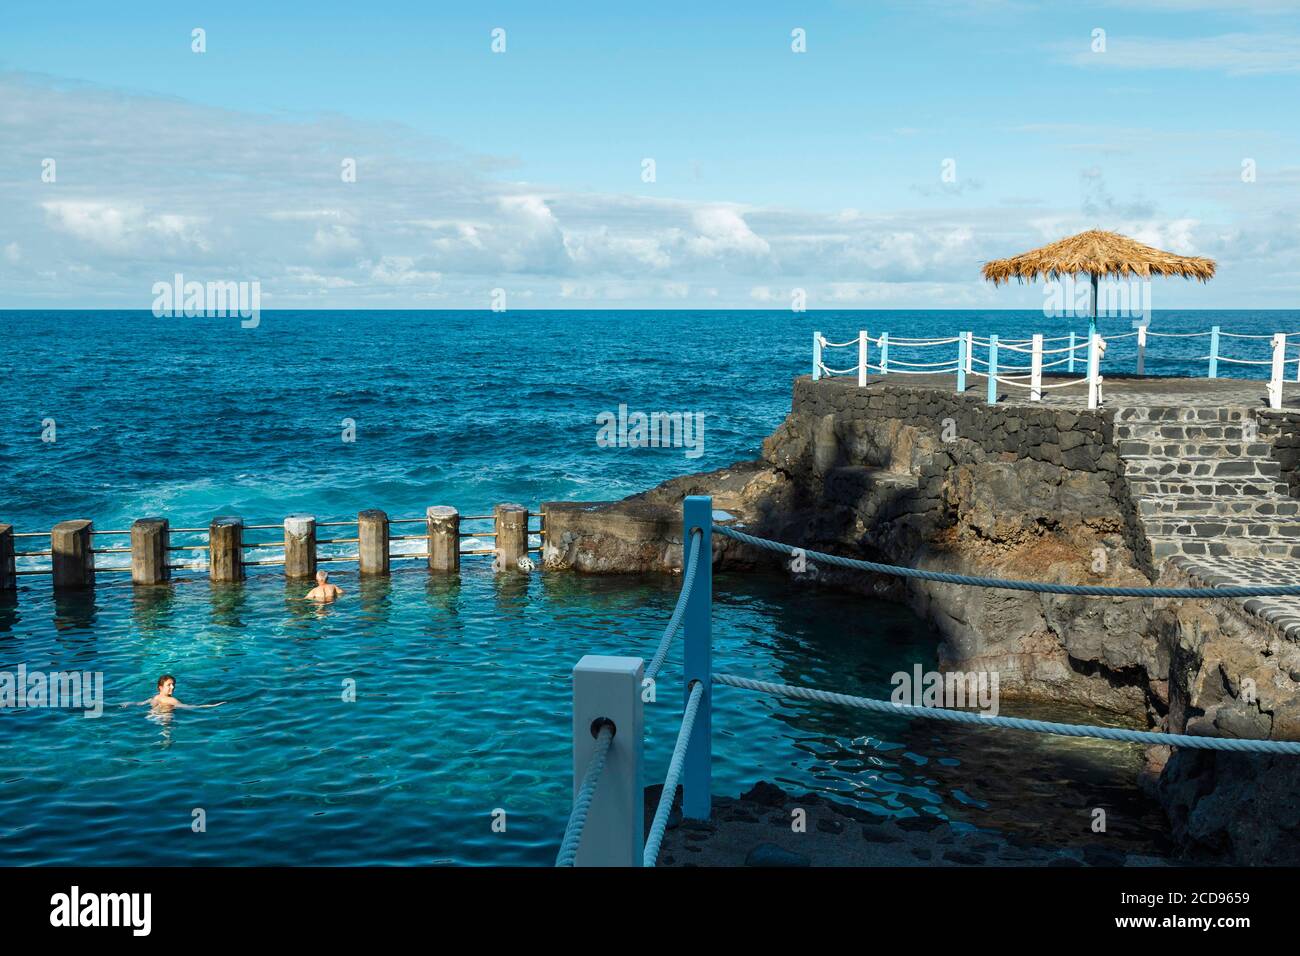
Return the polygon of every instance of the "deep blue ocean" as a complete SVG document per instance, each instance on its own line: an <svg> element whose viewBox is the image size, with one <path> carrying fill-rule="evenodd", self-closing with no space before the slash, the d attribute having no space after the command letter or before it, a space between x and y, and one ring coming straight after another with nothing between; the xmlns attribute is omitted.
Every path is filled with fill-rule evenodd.
<svg viewBox="0 0 1300 956"><path fill-rule="evenodd" d="M54 597L44 576L24 576L17 600L0 603L0 670L101 670L110 707L96 720L66 710L0 709L0 863L547 864L554 858L569 806L569 671L583 653L651 654L677 594L674 578L534 574L526 581L496 578L482 559L467 558L460 581L430 579L415 561L364 587L336 564L346 599L325 609L310 608L273 568L254 569L246 585L212 588L203 573L180 573L172 587L135 592L122 575L103 574L92 594ZM842 342L863 329L915 336L1084 332L1086 321L1044 320L1040 312L265 312L253 330L231 318L156 318L149 312L0 312L0 521L41 533L65 518L92 517L98 530L123 529L137 516L166 515L174 527L204 527L214 515L242 515L248 524L275 524L294 511L342 521L369 507L412 518L437 503L481 515L496 502L618 499L669 478L750 458L788 410L792 379L810 370L812 330ZM1121 745L938 728L720 689L715 696L716 792L736 795L761 778L819 790L883 814L930 813L1060 846L1086 837L1086 807L1110 806L1111 829L1135 852L1160 852L1160 813L1133 786L1137 751ZM933 665L935 638L903 608L811 588L777 574L718 577L714 626L719 669L883 697L893 671ZM596 418L619 408L704 414L703 454L688 458L683 449L599 448ZM1300 328L1300 312L1156 312L1152 331L1292 332ZM680 715L679 695L665 692L647 714L650 783L662 778ZM1148 373L1204 375L1205 339L1152 339ZM159 673L174 673L182 701L228 703L158 721L119 703L147 698ZM1106 374L1132 371L1132 338L1107 350ZM1224 340L1224 355L1267 359L1265 340ZM1264 367L1220 365L1222 376L1265 377ZM1059 709L1006 705L1004 712L1063 715ZM19 550L48 549L48 538L23 538ZM495 809L507 811L506 833L491 830ZM1102 331L1130 331L1128 320L1103 320ZM195 809L206 814L206 832L191 831ZM660 686L681 673L673 654ZM344 682L355 681L357 701L342 700Z"/></svg>

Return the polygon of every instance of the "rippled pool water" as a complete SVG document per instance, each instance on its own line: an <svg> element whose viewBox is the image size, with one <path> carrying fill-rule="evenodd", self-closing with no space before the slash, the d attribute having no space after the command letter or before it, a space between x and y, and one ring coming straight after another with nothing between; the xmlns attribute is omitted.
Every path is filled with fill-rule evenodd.
<svg viewBox="0 0 1300 956"><path fill-rule="evenodd" d="M244 586L213 586L199 576L153 592L108 583L89 596L56 599L33 588L0 611L0 662L25 661L29 669L101 670L109 705L97 720L64 710L7 711L0 740L0 864L548 864L554 856L568 810L570 781L570 670L584 652L650 655L676 596L674 578L588 578L561 572L503 579L469 560L459 581L429 577L422 569L397 570L387 582L339 578L350 595L333 607L310 607L274 573L254 574ZM1161 818L1133 787L1136 753L1125 746L927 725L721 688L715 692L715 793L737 795L761 778L823 791L883 814L931 813L1060 846L1086 839L1089 807L1108 806L1111 827L1130 852L1158 851ZM776 576L731 575L717 579L715 639L717 669L863 694L888 695L893 671L933 665L934 638L902 607L800 586ZM649 784L662 777L680 719L680 645L663 671L659 700L647 712ZM158 720L122 701L145 699L162 672L175 674L181 701L227 703ZM506 810L506 833L492 832L492 811ZM206 811L206 833L191 832L194 809ZM344 681L355 681L356 702L343 701Z"/></svg>
<svg viewBox="0 0 1300 956"><path fill-rule="evenodd" d="M92 596L52 598L47 577L24 575L17 603L0 604L0 669L102 670L111 702L147 698L161 672L175 673L182 701L228 701L218 709L179 712L166 724L117 706L91 721L65 711L0 710L0 863L545 863L553 859L569 805L569 671L585 652L651 654L676 596L677 580L536 574L525 583L494 579L481 559L469 559L459 582L438 581L402 561L389 581L362 584L341 570L348 597L323 611L310 608L268 567L241 586L214 588L199 574L161 591L133 591L120 574L102 573ZM266 312L252 331L224 318L159 319L146 312L16 312L0 312L0 522L42 534L61 519L91 517L99 530L126 528L135 517L166 515L175 527L205 527L213 515L241 515L251 524L275 524L294 511L341 521L368 507L410 518L439 503L482 514L497 502L620 498L669 478L752 458L789 409L791 379L808 371L811 330L841 341L861 328L915 336L1082 328L1035 312L386 312ZM761 778L830 791L883 813L933 812L1063 845L1088 834L1089 807L1109 806L1109 826L1133 853L1159 845L1160 815L1134 788L1135 750L1116 745L912 723L719 688L715 697L717 792L736 795ZM716 584L718 668L854 693L887 696L890 673L932 663L935 638L904 609L795 585L781 577L725 576ZM620 406L705 415L703 452L598 447L597 416ZM1300 328L1300 313L1157 313L1153 329L1270 332ZM659 702L648 715L650 783L661 780L681 712L670 661ZM1148 351L1149 370L1198 375L1201 340L1173 338ZM1085 721L1090 715L1004 705L1004 711ZM1117 340L1106 360L1127 369L1132 339ZM507 833L491 833L491 810L507 810ZM207 833L190 832L194 809L207 811ZM40 537L20 539L20 551L48 548ZM342 701L344 680L356 681L357 702ZM40 556L19 558L20 569L49 566Z"/></svg>

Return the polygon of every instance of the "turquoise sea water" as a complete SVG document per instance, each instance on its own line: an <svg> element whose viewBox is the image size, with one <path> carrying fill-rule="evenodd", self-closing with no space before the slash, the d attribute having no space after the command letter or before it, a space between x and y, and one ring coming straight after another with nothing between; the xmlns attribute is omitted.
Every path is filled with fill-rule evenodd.
<svg viewBox="0 0 1300 956"><path fill-rule="evenodd" d="M109 707L98 720L59 710L0 710L0 863L549 863L557 847L569 803L569 670L585 652L650 654L676 597L675 579L534 574L528 581L495 578L481 559L468 559L460 581L438 580L399 562L390 581L362 583L339 567L346 598L328 609L309 608L272 568L255 569L246 585L212 587L202 573L181 573L170 588L136 592L119 575L103 574L93 594L55 598L44 577L25 576L17 600L0 604L0 670L102 670ZM201 527L219 513L269 525L298 510L336 521L373 506L405 518L438 503L481 514L495 502L618 498L670 477L748 459L788 410L791 379L808 370L811 330L844 341L860 328L908 335L1075 330L1032 313L317 313L265 312L256 330L231 319L158 319L146 312L0 312L0 521L38 532L65 518L92 517L98 529L125 528L135 516L166 515L175 527ZM738 794L759 778L823 790L882 813L931 813L1061 846L1087 838L1087 807L1110 806L1110 828L1134 852L1160 851L1160 815L1134 788L1132 748L913 724L719 688L715 721L716 792ZM934 637L902 608L798 585L778 575L721 575L716 586L716 654L719 668L855 693L887 696L891 672L933 662ZM704 454L689 459L682 449L598 448L596 416L619 408L704 413ZM650 783L662 776L680 715L674 653L648 716ZM1294 313L1157 313L1152 329L1300 330ZM149 696L159 673L175 673L181 700L228 702L159 722L116 704ZM1165 339L1147 355L1150 372L1201 373L1200 340ZM1245 341L1224 353L1265 357L1266 345ZM206 811L207 832L190 831L194 809ZM494 809L507 811L506 833L491 831ZM1045 716L1051 709L1005 705L1003 711ZM46 548L48 539L19 539L20 550ZM356 441L341 441L345 418L355 423ZM1107 357L1126 371L1123 343ZM355 681L357 701L342 700L345 681Z"/></svg>

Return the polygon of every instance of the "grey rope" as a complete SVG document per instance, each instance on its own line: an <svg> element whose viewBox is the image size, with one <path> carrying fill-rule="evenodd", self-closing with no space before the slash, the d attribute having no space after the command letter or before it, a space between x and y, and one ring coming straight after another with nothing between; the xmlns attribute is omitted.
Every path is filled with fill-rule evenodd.
<svg viewBox="0 0 1300 956"><path fill-rule="evenodd" d="M808 560L850 569L956 585L964 585L1054 594L1114 597L1187 598L1238 598L1268 596L1300 596L1300 584L1264 586L1235 586L1188 588L1150 587L1116 587L1062 584L972 576L904 567L822 553L756 537L716 523L713 528L716 532L750 545L776 552L791 554L798 549Z"/></svg>
<svg viewBox="0 0 1300 956"><path fill-rule="evenodd" d="M704 686L700 681L692 682L690 695L685 707L681 726L670 762L664 785L643 853L643 867L655 867L666 828L669 814L675 795L698 709L703 696Z"/></svg>
<svg viewBox="0 0 1300 956"><path fill-rule="evenodd" d="M694 582L698 565L699 550L703 535L702 531L696 530L691 535L690 554L686 565L688 569L684 577L678 600L655 654L644 672L644 679L654 679L665 660L673 639L680 625Z"/></svg>
<svg viewBox="0 0 1300 956"><path fill-rule="evenodd" d="M852 696L796 686L759 681L727 674L713 674L713 682L779 696L841 705L883 713L933 719L947 722L1006 728L1071 737L1083 737L1207 750L1300 755L1300 741L1289 741L1208 737L1060 723L1022 718L982 715L977 712L909 705Z"/></svg>
<svg viewBox="0 0 1300 956"><path fill-rule="evenodd" d="M605 722L597 734L595 748L588 763L582 782L576 795L556 861L555 867L573 867L592 800L605 766L608 753L614 735L612 723Z"/></svg>

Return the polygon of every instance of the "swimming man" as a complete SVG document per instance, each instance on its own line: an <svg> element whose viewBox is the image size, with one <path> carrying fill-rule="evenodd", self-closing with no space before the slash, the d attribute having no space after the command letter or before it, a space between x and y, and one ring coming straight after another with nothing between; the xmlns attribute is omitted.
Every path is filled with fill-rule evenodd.
<svg viewBox="0 0 1300 956"><path fill-rule="evenodd" d="M317 585L306 596L308 600L324 603L331 603L339 596L344 593L342 589L328 581L328 572L319 569L316 574Z"/></svg>

